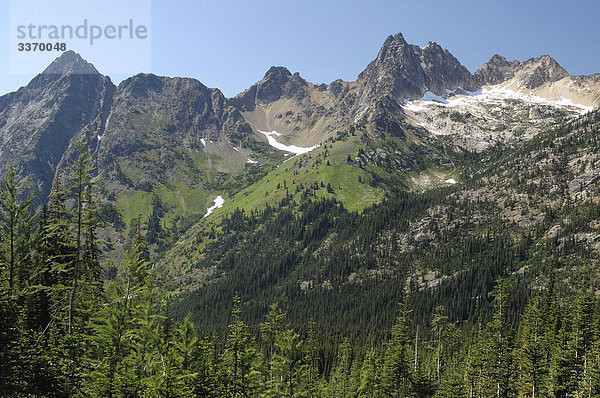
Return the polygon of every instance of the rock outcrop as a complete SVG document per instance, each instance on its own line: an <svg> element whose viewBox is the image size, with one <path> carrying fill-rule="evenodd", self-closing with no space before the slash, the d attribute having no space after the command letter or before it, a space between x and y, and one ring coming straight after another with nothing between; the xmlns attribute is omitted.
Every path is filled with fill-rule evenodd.
<svg viewBox="0 0 600 398"><path fill-rule="evenodd" d="M547 55L545 55L522 62L516 61L509 62L503 56L495 55L475 73L475 77L480 85L494 85L503 83L512 79L516 79L517 86L522 88L533 89L537 88L545 84L555 82L569 76L566 70L559 65L554 59Z"/></svg>
<svg viewBox="0 0 600 398"><path fill-rule="evenodd" d="M439 44L431 42L425 47L408 44L400 33L387 38L377 56L357 78L360 85L360 103L364 106L375 101L379 98L388 95L398 101L421 98L427 90L439 96L446 96L448 91L461 87L466 90L474 90L478 88L476 79L449 51L442 48Z"/></svg>
<svg viewBox="0 0 600 398"><path fill-rule="evenodd" d="M58 58L42 73L37 76L26 86L15 92L0 97L0 175L3 175L7 167L12 164L17 168L20 177L32 175L32 183L40 198L46 198L51 189L57 168L72 138L84 127L94 125L94 128L101 128L103 119L111 105L115 87L109 78L100 74L94 67L72 51L68 51Z"/></svg>

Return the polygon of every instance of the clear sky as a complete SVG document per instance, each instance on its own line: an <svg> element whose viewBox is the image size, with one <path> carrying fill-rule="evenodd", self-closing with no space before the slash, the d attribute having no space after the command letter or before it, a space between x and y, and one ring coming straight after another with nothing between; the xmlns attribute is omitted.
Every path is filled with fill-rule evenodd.
<svg viewBox="0 0 600 398"><path fill-rule="evenodd" d="M151 4L150 45L151 62L138 71L171 76L184 76L197 78L207 86L220 88L226 96L233 96L259 80L271 65L281 65L315 83L328 83L339 78L352 82L375 56L387 36L401 31L408 42L421 45L434 40L451 52L473 73L494 54L499 53L510 59L523 60L544 54L552 55L571 75L600 73L600 0L505 0L501 1L485 0L380 0L363 1L347 0L219 0L144 0ZM11 73L9 51L14 43L7 36L14 35L10 28L10 0L0 0L0 95L15 90L29 81L36 73ZM82 8L92 17L111 19L123 18L110 5L98 11L97 4L106 4L110 1L61 0L72 3L71 9ZM87 54L83 49L81 55L93 63L101 73L110 68L110 52ZM51 0L28 0L33 14L36 2L48 4ZM116 84L128 75L109 74ZM129 59L138 57L134 51ZM130 0L119 0L124 4Z"/></svg>

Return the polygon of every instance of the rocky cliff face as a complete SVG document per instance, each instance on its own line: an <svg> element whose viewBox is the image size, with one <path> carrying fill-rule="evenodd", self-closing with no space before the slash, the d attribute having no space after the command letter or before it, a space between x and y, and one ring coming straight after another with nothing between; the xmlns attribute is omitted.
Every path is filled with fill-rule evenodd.
<svg viewBox="0 0 600 398"><path fill-rule="evenodd" d="M33 187L41 198L45 198L50 191L58 165L72 137L85 126L95 129L101 129L103 119L111 105L115 87L108 77L103 76L92 66L70 50L54 61L44 72L37 76L26 86L13 93L0 97L0 176L10 164L14 164L22 177L31 174L33 178Z"/></svg>
<svg viewBox="0 0 600 398"><path fill-rule="evenodd" d="M269 69L261 80L253 85L248 89L231 99L230 103L234 106L236 106L245 111L250 111L254 110L256 105L266 105L283 98L302 100L306 95L306 90L310 89L312 85L307 82L297 73L292 75L287 68L279 66L279 67L274 66Z"/></svg>
<svg viewBox="0 0 600 398"><path fill-rule="evenodd" d="M407 99L419 99L427 90L439 96L446 96L446 90L453 90L460 86L466 90L475 90L477 86L477 81L465 67L451 54L436 43L431 42L424 48L406 43L401 33L387 38L377 56L358 77L358 82L361 87L360 102L364 104L371 103L378 98L388 95L399 101Z"/></svg>
<svg viewBox="0 0 600 398"><path fill-rule="evenodd" d="M400 33L387 38L377 56L354 82L335 81L330 84L314 85L283 67L271 67L261 80L234 98L226 99L218 89L208 88L194 79L161 77L143 73L126 80L117 88L91 65L72 51L65 52L25 87L0 98L0 175L13 162L22 176L33 173L35 188L45 197L49 191L58 169L71 155L67 149L74 137L86 136L99 150L98 164L104 169L117 159L151 153L160 154L138 163L152 165L156 157L163 163L176 156L178 151L212 151L230 161L246 162L253 150L238 154L240 147L255 148L264 137L252 134L254 130L277 130L285 143L311 147L353 124L365 120L375 129L395 135L404 134L396 122L396 116L404 112L405 101L419 99L428 91L443 98L458 87L473 91L484 85L506 84L513 90L529 91L548 98L567 98L590 106L600 102L600 79L596 76L571 77L555 60L547 56L512 62L497 54L473 75L449 52L433 41L424 47L408 44Z"/></svg>
<svg viewBox="0 0 600 398"><path fill-rule="evenodd" d="M244 120L239 110L228 105L226 99L218 89L208 88L195 79L185 78L172 78L147 74L139 74L122 82L117 89L104 132L98 146L98 165L101 172L111 170L118 163L129 170L129 175L137 175L140 181L149 183L186 180L189 186L197 186L201 179L196 170L197 157L206 150L206 146L210 143L212 151L224 156L227 151L234 152L233 147L238 145L239 141L250 135L252 130Z"/></svg>
<svg viewBox="0 0 600 398"><path fill-rule="evenodd" d="M480 85L492 85L504 83L512 79L516 79L517 86L522 88L533 89L537 88L545 84L556 82L568 76L567 71L558 64L554 59L547 55L545 55L522 62L516 61L509 62L503 56L495 55L475 73L475 77Z"/></svg>
<svg viewBox="0 0 600 398"><path fill-rule="evenodd" d="M499 84L514 77L515 71L518 67L520 63L516 60L511 62L507 61L506 58L500 55L496 54L474 74L475 77L480 84L484 84L492 85Z"/></svg>
<svg viewBox="0 0 600 398"><path fill-rule="evenodd" d="M232 152L238 163L245 164L247 157L234 151L234 146L251 136L252 131L237 108L230 106L220 90L208 88L195 79L161 77L149 74L141 74L128 79L116 87L92 65L73 52L69 51L64 53L26 86L13 93L0 97L0 176L13 163L22 177L32 174L34 188L40 201L45 201L57 176L75 154L73 144L76 139L85 138L92 149L98 149L98 169L104 171L117 160L130 159L143 174L157 171L157 162L163 172L147 177L152 181L166 177L165 170L176 161L183 151L204 151L208 143L215 143L211 150L221 155ZM270 95L266 86L261 95Z"/></svg>
<svg viewBox="0 0 600 398"><path fill-rule="evenodd" d="M475 78L455 57L436 43L431 42L424 48L406 43L401 33L387 38L377 56L358 77L356 82L335 81L330 84L314 85L305 81L297 73L293 75L284 67L272 67L259 82L231 100L231 104L244 110L244 115L254 128L260 130L276 130L291 140L312 145L327 137L324 130L332 134L339 128L346 128L348 123L360 121L365 117L377 121L373 124L377 130L388 130L393 135L403 135L401 130L390 115L402 113L402 103L406 100L421 98L427 91L446 97L449 91L461 87L466 90L475 90L479 87Z"/></svg>
<svg viewBox="0 0 600 398"><path fill-rule="evenodd" d="M157 127L160 133L167 133L190 144L201 145L200 138L215 140L227 137L240 138L243 133L249 131L238 110L228 106L226 99L218 89L208 88L195 79L185 78L173 78L158 76L150 74L140 74L126 80L120 84L115 95L115 100L111 110L109 122L107 126L107 139L118 134L124 135L127 123L137 119L147 119L152 122L147 128ZM143 132L144 128L134 130L133 134Z"/></svg>

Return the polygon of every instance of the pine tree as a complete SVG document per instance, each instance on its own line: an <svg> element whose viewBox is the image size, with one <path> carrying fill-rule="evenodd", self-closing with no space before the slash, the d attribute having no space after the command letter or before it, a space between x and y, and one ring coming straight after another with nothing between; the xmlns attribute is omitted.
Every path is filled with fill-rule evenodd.
<svg viewBox="0 0 600 398"><path fill-rule="evenodd" d="M408 318L410 313L405 304L400 304L397 313L396 321L392 329L392 336L386 348L382 376L382 390L386 396L393 397L404 397L410 393L410 377L411 373L410 364L410 346L411 340L409 334L409 327Z"/></svg>
<svg viewBox="0 0 600 398"><path fill-rule="evenodd" d="M29 269L30 239L33 218L30 213L30 209L33 198L32 194L27 195L26 191L29 184L29 179L19 184L17 180L15 167L11 165L0 184L0 269L2 277L1 283L8 283L7 293L9 297L18 292L27 284L31 269Z"/></svg>
<svg viewBox="0 0 600 398"><path fill-rule="evenodd" d="M266 383L264 395L268 397L293 396L302 381L306 380L306 367L303 361L304 356L303 343L298 333L293 330L285 320L286 315L280 308L278 303L273 303L267 316L267 321L261 325L261 334L264 348L263 355L267 362L266 367L264 367Z"/></svg>
<svg viewBox="0 0 600 398"><path fill-rule="evenodd" d="M27 195L28 180L18 183L15 168L11 165L0 183L0 330L0 395L19 396L36 389L31 385L32 380L28 376L38 363L38 357L22 357L24 353L35 353L37 346L30 350L26 348L31 344L33 335L29 330L31 316L34 309L28 306L31 302L30 278L33 271L31 264L31 249L30 238L33 218L30 213L32 198L31 194Z"/></svg>
<svg viewBox="0 0 600 398"><path fill-rule="evenodd" d="M436 382L434 378L428 372L421 363L417 368L417 369L412 375L412 381L411 383L413 396L417 398L426 398L431 397L435 394L436 390Z"/></svg>
<svg viewBox="0 0 600 398"><path fill-rule="evenodd" d="M518 339L517 357L519 364L518 368L520 376L518 381L519 395L533 398L538 397L549 396L547 379L549 371L548 366L548 360L550 356L549 347L545 339L546 335L544 326L543 315L540 310L539 297L532 297L521 322L521 327Z"/></svg>
<svg viewBox="0 0 600 398"><path fill-rule="evenodd" d="M236 294L233 299L232 320L228 327L229 331L223 360L227 375L226 379L228 395L234 397L248 396L252 388L251 377L252 365L256 355L252 343L247 327L241 318L242 305L240 297Z"/></svg>
<svg viewBox="0 0 600 398"><path fill-rule="evenodd" d="M338 349L337 362L331 379L330 390L330 395L338 397L349 397L352 389L351 380L352 362L352 349L348 339L345 339L340 345Z"/></svg>
<svg viewBox="0 0 600 398"><path fill-rule="evenodd" d="M316 325L315 321L311 319L308 326L308 335L306 343L306 353L307 375L306 389L307 397L311 398L317 396L318 388L319 376L318 363L319 359L316 330Z"/></svg>
<svg viewBox="0 0 600 398"><path fill-rule="evenodd" d="M306 368L303 362L303 343L299 335L291 327L286 327L280 335L276 339L276 348L272 366L274 371L275 376L280 382L279 386L281 396L295 397L303 382L306 378Z"/></svg>
<svg viewBox="0 0 600 398"><path fill-rule="evenodd" d="M91 368L95 370L90 373L88 379L94 390L101 391L104 396L111 397L121 394L128 389L123 386L131 383L129 374L131 370L125 366L127 356L136 349L135 343L139 338L136 329L142 315L139 310L140 302L147 297L147 262L142 259L138 247L134 246L126 256L123 262L122 276L117 277L110 284L106 292L106 301L94 318L91 326L94 332L90 337L94 352L91 361Z"/></svg>
<svg viewBox="0 0 600 398"><path fill-rule="evenodd" d="M278 303L273 303L270 307L269 313L267 315L267 320L260 325L262 345L262 357L263 377L265 381L266 388L276 394L277 392L277 381L274 372L274 366L276 351L276 343L277 339L283 332L285 315L281 310Z"/></svg>
<svg viewBox="0 0 600 398"><path fill-rule="evenodd" d="M367 352L362 365L360 380L360 385L358 391L358 398L372 398L380 396L380 380L379 369L380 365L376 351L374 347L371 347Z"/></svg>
<svg viewBox="0 0 600 398"><path fill-rule="evenodd" d="M444 354L446 339L446 334L448 330L448 318L444 314L444 306L437 306L434 311L433 318L431 322L432 331L435 335L436 343L436 380L438 387L441 383L442 375L442 363Z"/></svg>
<svg viewBox="0 0 600 398"><path fill-rule="evenodd" d="M487 348L485 343L487 339L487 337L480 322L479 323L473 336L469 339L466 347L464 348L466 352L465 376L468 386L468 396L472 398L476 397L480 398L484 396L487 376L485 373L487 361Z"/></svg>
<svg viewBox="0 0 600 398"><path fill-rule="evenodd" d="M192 320L191 313L184 318L183 322L179 327L176 335L175 346L179 360L181 372L180 378L185 386L192 386L192 396L209 396L211 389L211 371L209 367L208 352L208 345L206 341L199 336L197 328Z"/></svg>
<svg viewBox="0 0 600 398"><path fill-rule="evenodd" d="M506 320L507 314L507 309L508 295L506 286L507 282L501 279L497 284L493 292L494 299L493 303L494 309L492 319L489 324L490 332L489 351L490 349L489 366L490 364L489 374L493 375L493 379L495 386L494 397L499 398L508 396L511 364L510 357L511 350L510 341L510 329Z"/></svg>
<svg viewBox="0 0 600 398"><path fill-rule="evenodd" d="M75 331L77 316L82 315L83 305L89 303L98 292L93 286L97 287L99 282L98 243L95 232L100 223L96 200L95 187L98 183L93 179L95 154L88 148L85 141L80 140L75 143L78 155L75 160L68 163L65 180L67 184L63 187L57 184L54 194L55 208L60 212L61 220L56 220L58 229L64 229L64 223L68 221L72 234L72 245L74 249L74 257L71 263L62 263L68 270L71 280L67 311L67 335L71 337ZM82 282L85 293L94 292L82 298ZM63 201L72 202L72 206L67 207ZM84 326L79 324L79 328Z"/></svg>

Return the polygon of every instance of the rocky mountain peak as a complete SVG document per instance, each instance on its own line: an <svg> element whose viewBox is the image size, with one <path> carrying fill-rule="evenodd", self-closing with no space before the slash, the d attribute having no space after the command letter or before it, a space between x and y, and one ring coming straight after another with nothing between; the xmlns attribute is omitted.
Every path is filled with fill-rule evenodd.
<svg viewBox="0 0 600 398"><path fill-rule="evenodd" d="M288 98L303 98L305 94L304 88L309 85L297 72L293 74L286 68L281 66L272 66L265 74L263 78L246 90L229 101L233 106L240 106L246 110L250 110L254 109L255 105L265 105L278 100L283 97Z"/></svg>
<svg viewBox="0 0 600 398"><path fill-rule="evenodd" d="M567 72L558 62L548 55L543 55L536 58L532 58L526 61L521 64L523 71L525 72L522 80L527 88L535 88L549 82L555 82L565 77L569 76Z"/></svg>
<svg viewBox="0 0 600 398"><path fill-rule="evenodd" d="M382 51L386 51L388 48L393 47L408 45L404 37L401 33L398 33L394 35L389 35L386 39L383 44L380 52Z"/></svg>
<svg viewBox="0 0 600 398"><path fill-rule="evenodd" d="M43 74L57 75L80 74L99 74L96 68L90 63L86 61L77 53L69 49L53 61L42 73Z"/></svg>
<svg viewBox="0 0 600 398"><path fill-rule="evenodd" d="M262 80L263 82L269 80L276 80L282 82L284 82L292 76L291 72L285 67L281 66L271 66L264 76Z"/></svg>
<svg viewBox="0 0 600 398"><path fill-rule="evenodd" d="M50 190L59 164L67 158L66 151L72 138L84 129L88 135L100 134L112 103L115 87L108 77L101 75L96 68L73 51L67 51L51 63L43 72L32 79L30 83L16 92L0 97L0 136L3 142L0 152L0 176L7 165L14 164L22 175L33 174L33 187L38 193L38 199L46 198Z"/></svg>
<svg viewBox="0 0 600 398"><path fill-rule="evenodd" d="M492 85L499 84L514 77L515 71L521 63L518 61L509 62L503 55L496 54L491 57L489 61L483 65L480 69L476 71L474 75L480 85L485 85L487 84Z"/></svg>
<svg viewBox="0 0 600 398"><path fill-rule="evenodd" d="M487 63L488 65L503 66L509 66L512 64L503 56L498 54L494 54Z"/></svg>
<svg viewBox="0 0 600 398"><path fill-rule="evenodd" d="M407 43L401 33L387 38L377 56L357 78L362 87L361 101L363 108L368 106L377 99L388 95L399 101L407 99L416 99L422 97L426 91L430 91L437 95L446 96L446 90L452 90L460 86L467 90L474 90L478 87L476 81L469 71L448 51L435 42L431 42L424 48Z"/></svg>
<svg viewBox="0 0 600 398"><path fill-rule="evenodd" d="M266 104L275 101L281 97L282 91L285 84L290 80L291 74L287 68L280 66L272 66L266 73L262 80L257 83L256 94L255 98L258 103Z"/></svg>
<svg viewBox="0 0 600 398"><path fill-rule="evenodd" d="M403 57L398 57L405 51L410 51L410 45L406 41L401 33L396 34L388 36L381 48L379 52L375 61L380 63L385 62L392 62L397 59Z"/></svg>
<svg viewBox="0 0 600 398"><path fill-rule="evenodd" d="M443 48L441 46L441 45L434 41L429 41L428 44L422 49L438 49L443 50Z"/></svg>
<svg viewBox="0 0 600 398"><path fill-rule="evenodd" d="M516 60L509 62L505 57L496 54L474 74L480 85L492 85L504 83L516 77L518 86L530 89L536 88L545 84L557 81L568 76L568 72L557 63L551 56L545 55L522 62Z"/></svg>

